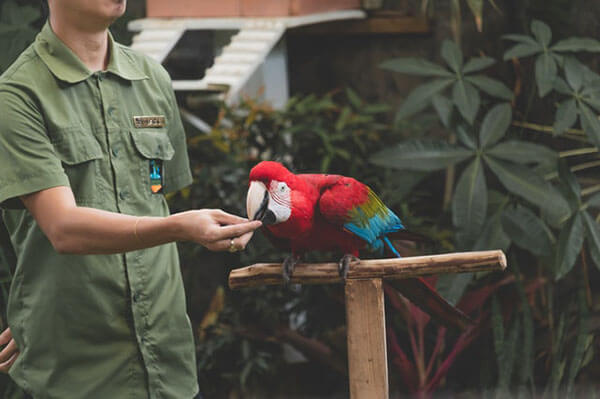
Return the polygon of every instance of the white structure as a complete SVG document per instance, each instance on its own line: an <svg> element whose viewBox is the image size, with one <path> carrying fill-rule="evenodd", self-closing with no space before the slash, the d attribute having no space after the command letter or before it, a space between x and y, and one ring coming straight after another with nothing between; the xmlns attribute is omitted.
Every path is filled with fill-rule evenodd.
<svg viewBox="0 0 600 399"><path fill-rule="evenodd" d="M218 97L229 104L234 104L243 96L265 99L275 108L282 108L288 100L287 54L284 34L287 29L307 25L337 20L366 18L366 14L360 10L342 10L301 16L264 18L181 18L165 19L159 18L136 20L129 23L129 30L141 32L134 37L131 47L152 57L162 63L187 30L215 30L215 46L220 50L211 67L206 70L202 79L198 80L173 81L173 89L182 91L205 92L211 95L218 93Z"/></svg>

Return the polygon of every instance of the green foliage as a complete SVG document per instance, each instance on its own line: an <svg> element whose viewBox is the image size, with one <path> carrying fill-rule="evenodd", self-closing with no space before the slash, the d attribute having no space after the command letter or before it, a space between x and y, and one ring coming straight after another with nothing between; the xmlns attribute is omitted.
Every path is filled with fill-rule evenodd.
<svg viewBox="0 0 600 399"><path fill-rule="evenodd" d="M412 58L399 58L386 61L381 64L382 68L397 72L406 73L421 76L434 76L438 78L414 89L404 101L395 117L400 120L424 109L431 104L432 99L437 95L441 95L444 91L452 85L451 93L452 103L469 124L473 124L475 116L478 112L481 102L479 89L491 96L507 100L512 100L512 92L501 82L483 75L471 73L480 72L496 62L490 57L471 58L467 63L463 63L463 54L459 47L452 40L446 40L442 43L441 56L445 61L448 69L425 60L419 60ZM448 112L447 108L443 112L444 116Z"/></svg>
<svg viewBox="0 0 600 399"><path fill-rule="evenodd" d="M8 0L1 4L0 13L0 46L3 50L0 56L0 73L7 69L8 67L16 58L33 40L38 31L35 23L39 23L41 15L39 8L27 5L20 5L14 0Z"/></svg>
<svg viewBox="0 0 600 399"><path fill-rule="evenodd" d="M573 37L559 41L553 45L550 45L552 34L550 28L544 22L537 20L533 20L531 24L531 30L533 37L525 35L512 34L503 36L504 38L518 43L510 49L504 54L504 60L508 60L512 58L520 58L537 55L535 62L535 77L539 96L543 97L549 93L554 87L554 82L557 78L558 66L564 64L565 60L563 53L568 53L585 51L590 52L600 52L600 42L594 39Z"/></svg>
<svg viewBox="0 0 600 399"><path fill-rule="evenodd" d="M439 179L439 171L449 166L457 167L457 179L451 182L453 195L448 215L455 229L454 240L457 249L476 250L497 248L509 251L509 266L516 269L518 314L512 316L496 298L493 302L491 316L497 374L495 394L498 398L511 392L524 396L535 394L536 386L543 385L548 393L555 397L563 391L572 396L576 377L589 357L593 335L586 326L588 312L582 287L577 304L570 300L561 302L558 310L553 308L554 286L568 287L579 263L587 276L587 257L600 268L600 226L597 222L600 195L587 196L598 189L599 180L588 174L585 180L573 173L596 165L592 163L572 166L562 159L572 155L596 153L596 148L556 152L553 148L565 148L565 139L597 146L600 142L600 76L576 59L578 52L596 53L600 51L600 42L592 39L572 37L552 44L552 31L541 20L531 23L532 36L510 34L503 38L518 42L504 54L504 60L535 56L529 70L534 77L545 125L514 121L515 115L524 115L514 109L520 98L514 99L506 84L482 74L468 75L494 65L496 61L490 57L473 58L465 64L461 50L453 43L445 41L439 50L444 66L420 59L394 59L381 64L384 69L430 78L407 95L396 115L400 120L432 108L439 119L440 126L447 135L445 139L410 138L371 156L372 164L397 170L417 170ZM548 289L546 308L551 326L552 351L540 353L533 340L541 333L534 316L535 304L531 304L531 291L539 289L539 283L528 281L535 274L544 276ZM474 280L474 275L440 276L436 287L450 302L455 303ZM512 127L518 124L553 133L542 139ZM536 375L538 356L544 356L551 367L543 377ZM571 314L575 306L579 309L579 324L573 324ZM518 270L518 263L529 265L521 274ZM583 287L590 283L580 280Z"/></svg>

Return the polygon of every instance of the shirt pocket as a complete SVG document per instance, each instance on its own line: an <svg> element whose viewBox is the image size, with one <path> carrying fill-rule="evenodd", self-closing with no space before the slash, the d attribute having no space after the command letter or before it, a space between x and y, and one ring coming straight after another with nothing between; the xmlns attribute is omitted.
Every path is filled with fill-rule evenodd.
<svg viewBox="0 0 600 399"><path fill-rule="evenodd" d="M140 188L147 198L151 193L150 168L150 160L158 161L161 165L161 174L163 178L163 186L165 173L166 163L173 158L175 151L168 135L166 129L153 128L151 129L137 129L129 131L140 162L139 166L142 179L143 187Z"/></svg>
<svg viewBox="0 0 600 399"><path fill-rule="evenodd" d="M102 148L92 133L80 128L75 129L67 129L54 132L55 139L53 142L54 147L62 163L65 172L69 180L75 199L79 205L90 205L102 203L102 198L101 194L98 190L98 180L100 176L100 160L104 159Z"/></svg>

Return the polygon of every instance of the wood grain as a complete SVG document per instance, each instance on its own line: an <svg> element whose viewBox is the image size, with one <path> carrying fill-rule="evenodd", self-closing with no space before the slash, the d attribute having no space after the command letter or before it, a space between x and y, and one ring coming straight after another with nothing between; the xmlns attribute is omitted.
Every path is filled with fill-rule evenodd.
<svg viewBox="0 0 600 399"><path fill-rule="evenodd" d="M350 393L351 399L385 399L389 397L385 326L384 298L381 278L364 280L348 280L345 286L347 322L347 335Z"/></svg>
<svg viewBox="0 0 600 399"><path fill-rule="evenodd" d="M392 279L398 279L416 277L436 274L504 270L506 266L506 258L503 252L499 250L486 251L455 253L414 257L383 259L363 260L351 263L347 278L348 280L377 278ZM229 285L231 289L269 285L278 285L283 283L281 264L271 263L263 263L232 270L229 276ZM337 263L315 263L313 264L298 264L291 279L291 283L308 284L318 284L343 283L339 276Z"/></svg>

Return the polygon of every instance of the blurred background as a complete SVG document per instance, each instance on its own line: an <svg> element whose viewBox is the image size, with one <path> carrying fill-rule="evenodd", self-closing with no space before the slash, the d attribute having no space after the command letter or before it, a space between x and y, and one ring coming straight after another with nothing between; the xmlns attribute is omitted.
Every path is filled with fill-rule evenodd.
<svg viewBox="0 0 600 399"><path fill-rule="evenodd" d="M296 172L322 172L350 175L370 185L409 228L432 237L436 244L430 248L407 247L405 255L488 249L505 249L508 261L507 272L439 276L431 279L440 293L477 322L465 331L453 331L433 322L390 287L386 287L387 340L391 397L595 397L600 380L600 289L600 184L598 146L600 142L600 41L600 2L573 0L228 0L213 2L129 0L127 13L111 27L116 39L162 62L172 76L186 130L194 184L168 198L172 211L212 207L243 215L249 169L260 160L278 160ZM229 291L226 280L230 269L265 261L281 261L286 254L276 251L260 232L242 254L214 253L194 244L179 244L190 316L196 335L199 382L205 398L348 398L344 295L342 286L296 286ZM33 41L46 18L40 1L1 0L0 11L0 73ZM15 259L2 227L0 261L2 325ZM5 375L0 380L5 397L21 397ZM309 255L310 261L338 259L336 254Z"/></svg>

